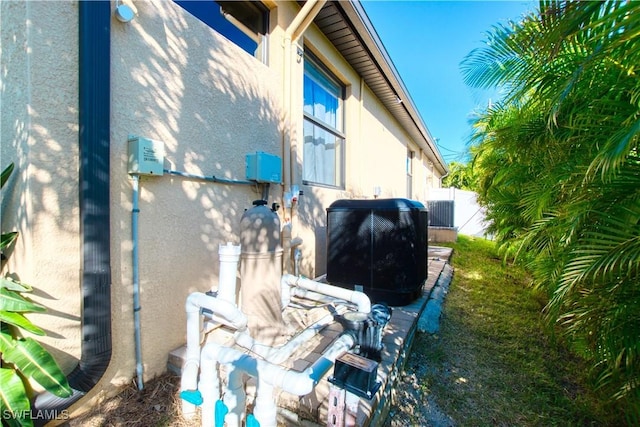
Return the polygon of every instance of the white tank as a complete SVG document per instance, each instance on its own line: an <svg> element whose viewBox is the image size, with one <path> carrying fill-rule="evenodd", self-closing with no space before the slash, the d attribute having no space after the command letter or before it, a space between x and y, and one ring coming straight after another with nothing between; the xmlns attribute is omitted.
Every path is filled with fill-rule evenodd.
<svg viewBox="0 0 640 427"><path fill-rule="evenodd" d="M253 201L254 206L243 214L240 225L241 265L240 269L241 279L240 295L242 312L247 315L249 332L254 339L260 343L273 346L283 344L286 340L285 327L282 316L281 302L282 250L280 239L280 220L276 213L266 206L267 202L263 200Z"/></svg>

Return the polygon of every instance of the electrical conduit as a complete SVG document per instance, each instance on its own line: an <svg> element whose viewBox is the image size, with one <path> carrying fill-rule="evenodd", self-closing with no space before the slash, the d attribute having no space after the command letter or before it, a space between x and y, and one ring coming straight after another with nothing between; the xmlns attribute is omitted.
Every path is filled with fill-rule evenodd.
<svg viewBox="0 0 640 427"><path fill-rule="evenodd" d="M144 389L143 374L144 370L143 366L141 345L140 306L139 260L138 250L139 251L138 227L139 207L139 175L132 175L132 268L133 302L134 330L136 367L138 391Z"/></svg>
<svg viewBox="0 0 640 427"><path fill-rule="evenodd" d="M285 31L283 42L283 90L284 110L286 113L285 124L285 128L283 132L283 185L286 191L290 191L293 175L294 162L292 160L292 143L292 137L295 133L293 129L291 118L292 105L294 105L292 98L293 94L292 85L294 84L291 78L293 65L292 50L292 45L308 27L326 2L326 0L307 0L302 8Z"/></svg>

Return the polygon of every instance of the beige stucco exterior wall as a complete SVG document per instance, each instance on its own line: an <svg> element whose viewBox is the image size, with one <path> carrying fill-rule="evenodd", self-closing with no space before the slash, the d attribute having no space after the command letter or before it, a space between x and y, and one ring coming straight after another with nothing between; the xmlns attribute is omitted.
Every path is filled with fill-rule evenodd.
<svg viewBox="0 0 640 427"><path fill-rule="evenodd" d="M4 2L0 3L2 46L0 56L1 148L0 165L2 169L14 161L16 169L2 193L2 231L20 231L20 236L2 273L12 273L35 288L33 299L49 308L45 314L29 314L29 318L48 333L40 340L51 350L65 371L72 370L80 353L79 243L78 162L78 104L77 93L78 35L77 4L72 2L20 1Z"/></svg>
<svg viewBox="0 0 640 427"><path fill-rule="evenodd" d="M112 18L111 39L111 175L112 361L104 377L89 397L112 392L135 375L131 239L132 180L127 173L127 137L134 134L164 142L167 168L197 174L244 180L245 154L261 150L283 157L283 139L291 137L293 169L292 182L304 191L294 212L279 210L283 223L292 220L293 235L304 238L302 273L312 278L326 271L326 208L340 198L372 198L375 185L381 187L381 197L411 197L425 201L429 160L328 40L312 25L291 49L291 108L285 112L283 32L300 8L296 2L279 2L272 12L268 66L253 58L169 0L137 0L137 17L127 25ZM3 197L2 227L22 231L8 268L39 289L34 298L51 309L45 314L31 317L51 333L44 341L53 351L66 372L74 368L80 355L80 257L78 180L78 8L77 2L1 2L2 45L1 54L2 136L0 167L14 160L18 169ZM239 241L239 224L243 211L262 195L252 187L209 183L168 176L141 178L139 227L142 351L146 380L166 370L167 353L185 342L184 302L189 293L216 287L219 270L217 253L219 244ZM298 60L296 47L312 50L346 86L345 121L346 144L345 187L336 189L302 185L302 95L303 61ZM407 146L415 151L413 195L406 194L406 166ZM282 186L271 185L270 200L282 204ZM87 406L83 399L74 408ZM285 129L289 117L292 128Z"/></svg>
<svg viewBox="0 0 640 427"><path fill-rule="evenodd" d="M112 201L112 269L114 285L114 319L123 319L114 324L114 341L133 342L131 275L131 185L127 170L127 136L132 133L164 142L166 153L165 164L171 169L195 174L235 179L245 179L245 154L259 151L281 155L281 81L277 70L269 68L206 26L173 2L159 1L137 2L138 16L129 25L114 21L112 28ZM218 287L218 246L228 241L238 244L240 219L243 213L260 194L251 186L218 184L191 180L166 175L162 177L143 177L141 181L140 218L140 266L142 353L147 377L165 371L168 352L185 343L185 324L184 303L189 293ZM130 377L134 369L133 346L124 351L117 350L112 365L118 366L116 376ZM280 198L280 188L273 186L271 197Z"/></svg>
<svg viewBox="0 0 640 427"><path fill-rule="evenodd" d="M425 202L426 198L428 173L434 173L425 169L428 165L427 157L370 89L333 46L315 26L310 26L299 45L315 54L346 87L345 112L345 188L329 188L322 186L306 185L302 184L302 144L292 144L296 153L298 173L294 175L294 184L298 184L304 192L293 220L294 230L293 234L303 238L303 273L311 277L317 277L326 273L326 209L336 200L346 198L374 198L374 187L380 187L380 198L409 198ZM293 106L299 111L291 113L299 118L294 124L293 135L302 135L302 89L303 61L299 62L296 73L298 80L295 85L297 93L293 98L300 100ZM415 152L411 195L407 191L407 173L406 166L408 149Z"/></svg>

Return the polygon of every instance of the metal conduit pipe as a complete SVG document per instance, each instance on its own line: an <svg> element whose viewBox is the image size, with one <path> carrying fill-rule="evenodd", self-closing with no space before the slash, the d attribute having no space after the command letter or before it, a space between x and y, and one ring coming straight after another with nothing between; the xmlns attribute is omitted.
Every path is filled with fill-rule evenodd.
<svg viewBox="0 0 640 427"><path fill-rule="evenodd" d="M172 175L174 175L190 179L194 179L212 182L226 184L249 185L258 185L257 181L220 178L213 175L209 176L195 174L179 171L164 169L163 172Z"/></svg>
<svg viewBox="0 0 640 427"><path fill-rule="evenodd" d="M258 390L256 401L259 406L258 414L254 415L262 427L276 426L276 406L272 392L274 387L298 396L309 394L320 380L329 370L338 356L353 347L356 341L353 335L346 333L340 336L327 349L320 358L304 371L294 371L261 359L257 359L237 349L226 347L216 343L207 343L202 349L201 356L201 379L198 386L201 391L203 400L202 413L202 427L211 426L215 415L215 403L219 398L219 380L216 370L216 363L226 364L245 373L250 376L256 378L263 387ZM237 404L244 405L243 401L237 400ZM231 412L237 408L228 408ZM231 389L225 392L230 393Z"/></svg>
<svg viewBox="0 0 640 427"><path fill-rule="evenodd" d="M327 0L307 0L301 9L290 24L285 31L283 42L283 91L284 111L291 112L293 89L292 91L293 79L291 79L293 62L292 55L292 45L309 26L324 4ZM283 184L285 191L289 191L295 176L293 172L295 161L292 161L292 136L294 132L291 118L288 112L285 119L285 128L283 131Z"/></svg>
<svg viewBox="0 0 640 427"><path fill-rule="evenodd" d="M368 313L371 311L371 304L367 295L362 292L354 291L296 276L288 274L282 275L281 283L286 283L292 286L296 286L304 289L322 294L331 296L351 302L357 305L359 312Z"/></svg>
<svg viewBox="0 0 640 427"><path fill-rule="evenodd" d="M185 303L185 307L187 318L187 345L184 364L182 370L180 391L197 390L197 381L200 364L201 322L201 309L206 309L211 311L225 324L239 330L244 330L247 326L247 317L231 302L219 299L201 292L194 292L189 295ZM195 414L195 405L183 399L182 406L183 417L190 418Z"/></svg>
<svg viewBox="0 0 640 427"><path fill-rule="evenodd" d="M143 390L144 386L143 376L144 370L142 356L140 313L141 308L140 303L139 257L139 241L138 237L139 221L139 175L132 175L132 222L131 226L132 234L132 276L133 298L134 331L136 371L138 390Z"/></svg>

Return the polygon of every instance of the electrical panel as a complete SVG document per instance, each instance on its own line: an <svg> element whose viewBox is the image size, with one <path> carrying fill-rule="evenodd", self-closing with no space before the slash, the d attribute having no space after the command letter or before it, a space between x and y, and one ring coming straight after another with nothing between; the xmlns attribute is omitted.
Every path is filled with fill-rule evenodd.
<svg viewBox="0 0 640 427"><path fill-rule="evenodd" d="M163 142L153 140L146 138L135 136L130 136L128 140L129 157L128 158L128 173L142 175L163 175L164 159L165 154Z"/></svg>
<svg viewBox="0 0 640 427"><path fill-rule="evenodd" d="M278 156L263 152L258 152L254 153L246 154L246 179L260 182L280 184L282 179L282 160Z"/></svg>

